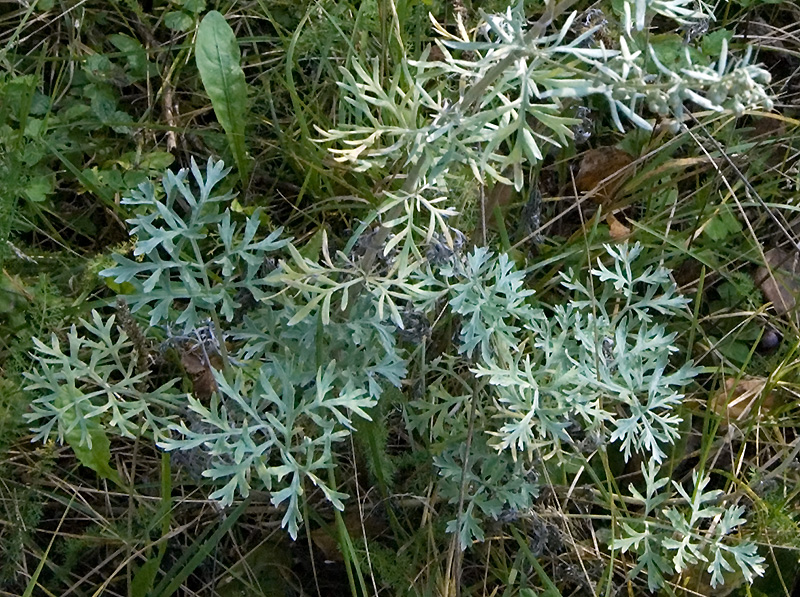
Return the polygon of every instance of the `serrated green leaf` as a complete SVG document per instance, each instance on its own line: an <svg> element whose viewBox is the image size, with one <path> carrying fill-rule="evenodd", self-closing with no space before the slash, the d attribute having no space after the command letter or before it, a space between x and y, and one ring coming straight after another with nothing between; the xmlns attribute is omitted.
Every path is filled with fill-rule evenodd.
<svg viewBox="0 0 800 597"><path fill-rule="evenodd" d="M174 161L174 157L171 153L164 151L154 151L142 155L139 162L139 168L161 172L170 166Z"/></svg>
<svg viewBox="0 0 800 597"><path fill-rule="evenodd" d="M42 202L46 200L49 195L53 193L53 181L51 177L42 176L29 180L23 190L23 192L28 199L33 202Z"/></svg>
<svg viewBox="0 0 800 597"><path fill-rule="evenodd" d="M742 225L727 206L723 206L718 213L711 218L704 228L704 233L712 240L716 242L723 241L731 235L742 231Z"/></svg>

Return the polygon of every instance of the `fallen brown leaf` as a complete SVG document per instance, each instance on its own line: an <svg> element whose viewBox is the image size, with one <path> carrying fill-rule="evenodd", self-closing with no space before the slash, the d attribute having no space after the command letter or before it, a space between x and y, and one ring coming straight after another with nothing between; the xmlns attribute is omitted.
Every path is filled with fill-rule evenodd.
<svg viewBox="0 0 800 597"><path fill-rule="evenodd" d="M759 400L766 386L767 379L760 377L738 379L730 378L726 379L724 385L710 398L709 402L711 409L727 421L742 421L752 414L752 410ZM758 415L766 414L775 407L775 399L771 391L763 399L758 410Z"/></svg>
<svg viewBox="0 0 800 597"><path fill-rule="evenodd" d="M631 229L619 221L613 214L609 214L606 218L606 220L609 225L609 233L611 237L616 240L622 239L628 237L631 233Z"/></svg>
<svg viewBox="0 0 800 597"><path fill-rule="evenodd" d="M773 304L773 308L778 315L783 315L796 309L796 298L800 292L800 257L796 252L790 253L774 247L765 253L766 263L768 267L764 266L758 268L754 276L754 280L764 295L765 299Z"/></svg>
<svg viewBox="0 0 800 597"><path fill-rule="evenodd" d="M221 358L217 355L206 356L201 347L198 346L181 352L181 364L192 379L193 395L199 400L204 403L208 401L213 393L217 390L217 386L213 373L213 369L221 369L222 365Z"/></svg>
<svg viewBox="0 0 800 597"><path fill-rule="evenodd" d="M575 182L578 191L587 193L592 192L592 199L599 204L608 204L613 200L620 187L633 174L633 169L628 167L635 160L630 154L612 146L608 146L587 151L583 156Z"/></svg>
<svg viewBox="0 0 800 597"><path fill-rule="evenodd" d="M499 227L496 217L495 209L500 208L503 212L512 201L515 196L514 185L507 185L500 182L496 182L486 197L484 210L487 224L487 227L496 231Z"/></svg>

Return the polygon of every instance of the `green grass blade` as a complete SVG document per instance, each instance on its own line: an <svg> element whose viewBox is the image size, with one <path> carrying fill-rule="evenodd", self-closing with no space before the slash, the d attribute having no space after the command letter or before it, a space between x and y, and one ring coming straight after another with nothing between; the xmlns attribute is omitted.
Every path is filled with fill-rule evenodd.
<svg viewBox="0 0 800 597"><path fill-rule="evenodd" d="M152 597L169 597L175 593L189 576L205 559L217 545L224 535L232 528L249 504L251 500L247 499L231 512L207 540L203 541L208 532L203 533L174 565L151 594Z"/></svg>
<svg viewBox="0 0 800 597"><path fill-rule="evenodd" d="M512 529L512 533L519 546L526 558L538 575L544 587L544 592L541 594L547 597L561 597L561 594L557 587L529 548L528 543L516 529Z"/></svg>
<svg viewBox="0 0 800 597"><path fill-rule="evenodd" d="M170 532L172 503L172 490L170 456L169 452L161 452L161 502L156 515L147 531L148 535L151 529L160 522L162 539L167 538ZM138 570L132 581L130 592L131 597L145 597L152 588L167 548L167 541L163 540L159 544L157 555L147 560Z"/></svg>
<svg viewBox="0 0 800 597"><path fill-rule="evenodd" d="M55 531L52 536L49 544L28 583L22 597L30 597L37 585L39 577L46 563L50 551L57 537L63 523L71 509L72 502L74 501L74 496L73 496L63 514Z"/></svg>

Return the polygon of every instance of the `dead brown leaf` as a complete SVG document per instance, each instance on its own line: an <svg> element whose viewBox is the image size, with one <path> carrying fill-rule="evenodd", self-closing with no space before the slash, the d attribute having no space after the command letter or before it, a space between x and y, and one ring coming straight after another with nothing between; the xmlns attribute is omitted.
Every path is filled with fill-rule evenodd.
<svg viewBox="0 0 800 597"><path fill-rule="evenodd" d="M583 156L575 182L577 190L581 192L593 192L592 199L599 204L606 204L611 203L620 187L633 174L633 168L628 167L633 163L634 158L626 152L612 146L608 146L587 151Z"/></svg>
<svg viewBox="0 0 800 597"><path fill-rule="evenodd" d="M627 238L631 233L631 229L616 218L613 214L609 214L606 218L606 220L609 225L609 233L611 237L616 240Z"/></svg>
<svg viewBox="0 0 800 597"><path fill-rule="evenodd" d="M497 181L487 195L484 210L486 219L487 227L496 231L499 227L497 220L497 215L495 212L498 207L503 212L511 204L515 194L513 185L507 185Z"/></svg>
<svg viewBox="0 0 800 597"><path fill-rule="evenodd" d="M768 379L761 377L739 379L731 378L726 379L724 385L710 398L709 402L711 409L727 421L742 421L752 414L753 409L757 404L764 391ZM758 415L767 414L777 405L774 396L772 392L766 395L758 408Z"/></svg>
<svg viewBox="0 0 800 597"><path fill-rule="evenodd" d="M755 282L759 287L767 301L772 303L776 314L783 315L794 310L797 304L796 298L800 292L800 256L795 252L790 253L774 247L765 253L766 262L769 267L763 266L758 268L754 276Z"/></svg>
<svg viewBox="0 0 800 597"><path fill-rule="evenodd" d="M221 358L217 355L207 356L199 346L181 352L181 363L185 371L192 378L193 394L198 400L204 403L208 401L213 393L217 390L217 385L213 373L213 369L221 369L222 365Z"/></svg>

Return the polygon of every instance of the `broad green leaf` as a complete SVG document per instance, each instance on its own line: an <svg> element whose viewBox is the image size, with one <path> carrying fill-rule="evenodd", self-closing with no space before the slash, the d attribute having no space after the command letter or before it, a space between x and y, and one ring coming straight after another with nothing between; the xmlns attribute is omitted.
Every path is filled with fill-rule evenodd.
<svg viewBox="0 0 800 597"><path fill-rule="evenodd" d="M64 439L73 450L81 464L90 468L103 478L111 480L120 485L122 484L117 472L110 464L110 442L104 430L96 420L88 417L79 420L80 416L74 408L70 408L70 403L81 395L80 389L72 388L66 388L58 396L55 401L56 408L63 409L62 422L65 429Z"/></svg>
<svg viewBox="0 0 800 597"><path fill-rule="evenodd" d="M105 54L91 54L86 60L83 66L83 70L91 83L104 83L113 79L115 68L110 59Z"/></svg>
<svg viewBox="0 0 800 597"><path fill-rule="evenodd" d="M244 133L247 108L247 85L243 71L240 65L240 51L233 31L219 11L210 11L203 19L198 30L195 52L197 65L204 87L210 98L216 117L225 131L242 180L247 178L248 164Z"/></svg>
<svg viewBox="0 0 800 597"><path fill-rule="evenodd" d="M692 46L687 46L684 42L683 36L673 33L667 33L650 36L648 39L652 47L662 64L668 68L677 70L686 65L685 53L688 50L694 64L703 64L703 57L699 51Z"/></svg>
<svg viewBox="0 0 800 597"><path fill-rule="evenodd" d="M205 0L181 0L181 3L184 10L194 14L202 13L206 8L206 4Z"/></svg>
<svg viewBox="0 0 800 597"><path fill-rule="evenodd" d="M128 70L128 74L135 78L142 78L147 76L150 65L146 51L139 41L129 36L122 34L110 35L109 40L119 51L123 53L127 62Z"/></svg>
<svg viewBox="0 0 800 597"><path fill-rule="evenodd" d="M29 180L25 187L23 192L28 199L33 202L42 202L46 200L49 195L53 193L53 180L49 177L42 176Z"/></svg>
<svg viewBox="0 0 800 597"><path fill-rule="evenodd" d="M152 151L141 156L140 168L158 171L162 171L168 168L174 161L174 157L171 153L163 151Z"/></svg>
<svg viewBox="0 0 800 597"><path fill-rule="evenodd" d="M712 58L716 58L721 54L722 50L723 40L730 42L733 37L733 32L725 29L721 29L708 34L702 38L701 46L703 53Z"/></svg>
<svg viewBox="0 0 800 597"><path fill-rule="evenodd" d="M169 11L164 17L164 23L167 28L176 31L186 31L193 25L193 20L191 16L185 12L181 11Z"/></svg>
<svg viewBox="0 0 800 597"><path fill-rule="evenodd" d="M110 480L121 486L122 482L117 472L110 464L111 457L110 450L110 442L103 428L95 420L89 420L86 424L91 440L91 447L81 444L81 430L77 427L71 432L66 435L66 440L72 448L81 464L92 469L102 478Z"/></svg>

